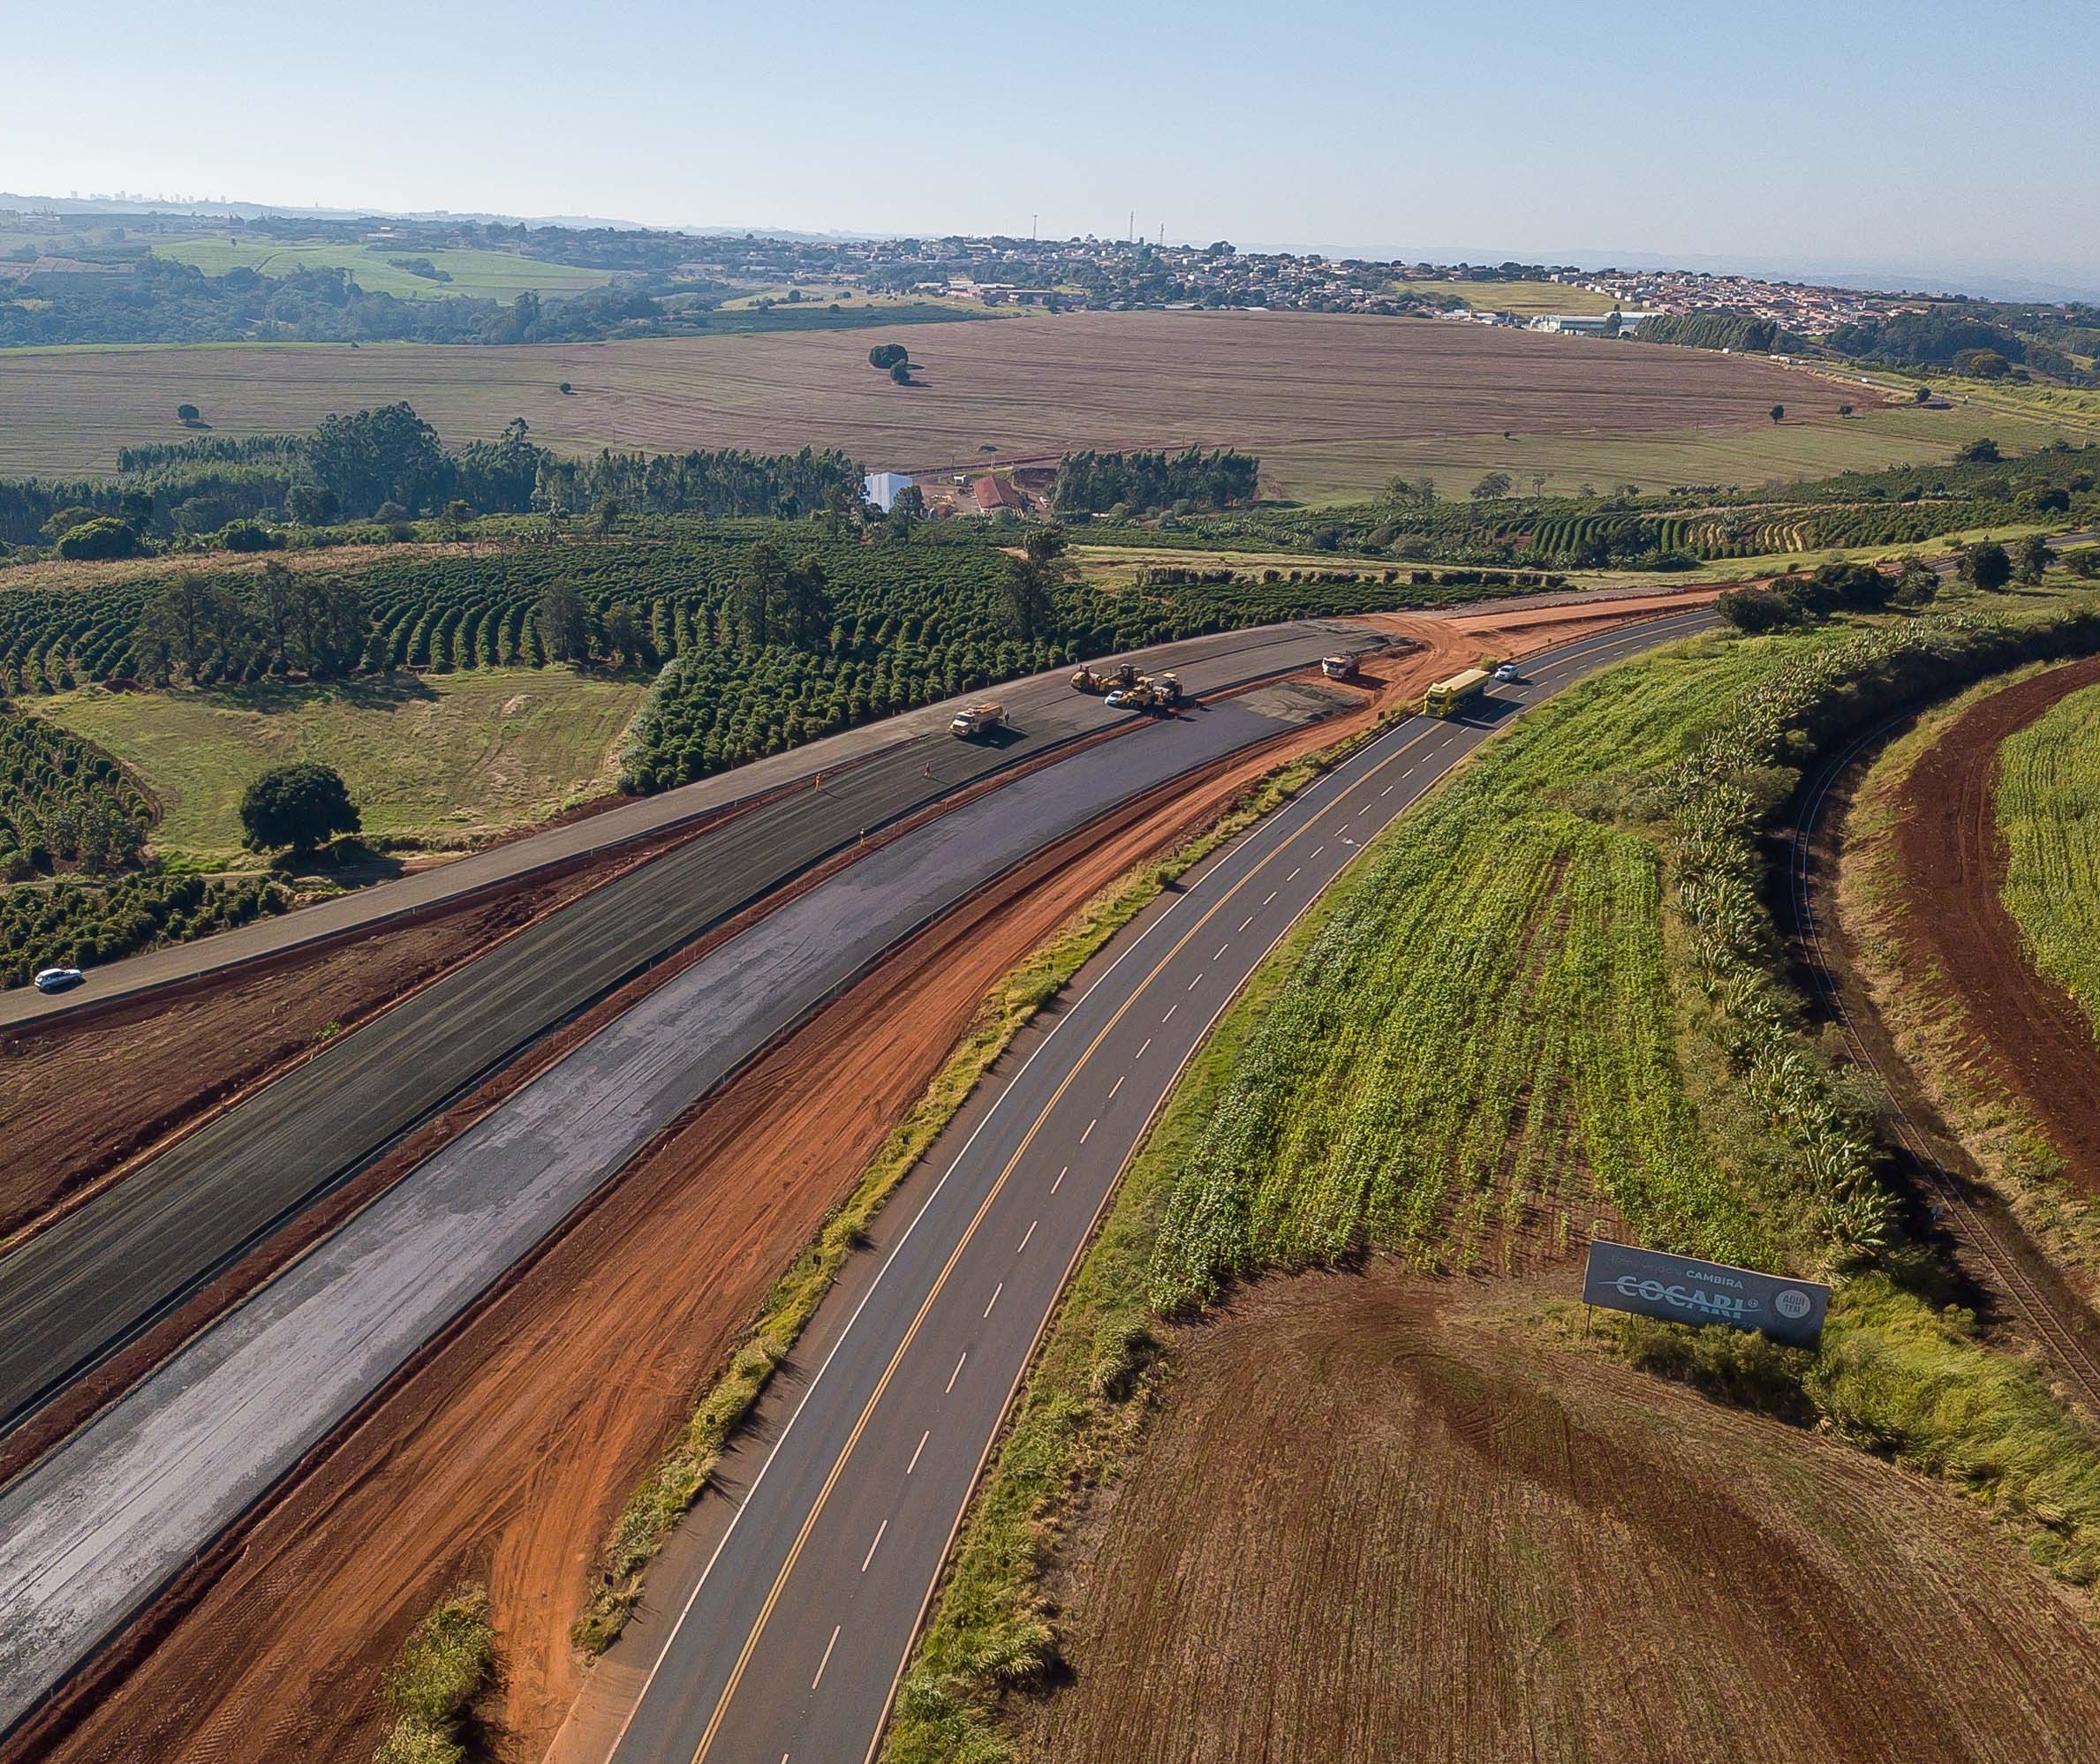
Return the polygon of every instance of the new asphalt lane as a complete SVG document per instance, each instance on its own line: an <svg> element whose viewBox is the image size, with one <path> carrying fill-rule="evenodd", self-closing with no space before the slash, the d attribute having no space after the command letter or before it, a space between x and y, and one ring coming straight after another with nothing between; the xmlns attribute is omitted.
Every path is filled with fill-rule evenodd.
<svg viewBox="0 0 2100 1764"><path fill-rule="evenodd" d="M0 1490L0 1726L18 1717L479 1295L737 1065L910 934L1047 844L1087 825L1111 805L1246 747L1304 713L1290 694L1228 698L1072 752L899 834L718 945L522 1087Z"/></svg>
<svg viewBox="0 0 2100 1764"><path fill-rule="evenodd" d="M999 743L962 743L943 733L915 735L757 807L579 900L414 994L367 1026L341 1039L0 1258L0 1430L15 1423L170 1310L430 1115L594 1001L833 853L989 777L1119 721L1096 700L1071 692L1061 678L1037 681L1008 697L1020 726ZM1190 692L1212 691L1311 663L1339 645L1363 648L1374 639L1360 628L1301 622L1148 652L1180 667ZM1112 773L1098 779L1102 809L1129 795Z"/></svg>
<svg viewBox="0 0 2100 1764"><path fill-rule="evenodd" d="M1447 722L1409 718L1231 847L1139 933L1027 1061L907 1227L811 1382L689 1596L617 1743L616 1764L836 1764L872 1755L899 1671L981 1465L1042 1328L1122 1168L1181 1067L1262 957L1371 838L1510 715L1589 671L1714 623L1703 609L1573 644L1532 660L1522 685L1499 689L1479 712Z"/></svg>

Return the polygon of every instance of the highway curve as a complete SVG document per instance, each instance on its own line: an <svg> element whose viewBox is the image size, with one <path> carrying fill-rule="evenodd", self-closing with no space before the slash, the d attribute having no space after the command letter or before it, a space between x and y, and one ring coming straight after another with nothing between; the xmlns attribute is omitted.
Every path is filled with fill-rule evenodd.
<svg viewBox="0 0 2100 1764"><path fill-rule="evenodd" d="M789 1417L760 1416L774 1443L694 1587L651 1586L651 1606L678 1612L613 1753L617 1764L831 1764L872 1756L899 1671L978 1474L1039 1335L1123 1166L1187 1059L1265 954L1375 835L1511 714L1594 668L1715 623L1701 610L1565 645L1528 662L1528 684L1499 690L1480 714L1461 720L1406 720L1233 845L1137 934L1033 1054L944 1173L854 1308Z"/></svg>
<svg viewBox="0 0 2100 1764"><path fill-rule="evenodd" d="M517 1091L0 1491L0 1723L13 1721L476 1298L729 1071L907 936L1042 847L1096 820L1104 806L1145 792L1304 718L1291 692L1254 697L1228 699L1074 752L902 833L711 950Z"/></svg>
<svg viewBox="0 0 2100 1764"><path fill-rule="evenodd" d="M1095 729L1118 727L1116 715L1054 682L1040 682L1014 702L1021 726L1006 743L981 745L923 734L875 753L808 788L764 802L689 844L592 893L437 981L248 1098L0 1259L0 1429L15 1424L441 1107L608 992L860 836ZM1211 691L1309 663L1345 639L1366 647L1364 633L1303 622L1159 652L1179 662L1190 691ZM1112 773L1101 780L1101 807L1129 794Z"/></svg>

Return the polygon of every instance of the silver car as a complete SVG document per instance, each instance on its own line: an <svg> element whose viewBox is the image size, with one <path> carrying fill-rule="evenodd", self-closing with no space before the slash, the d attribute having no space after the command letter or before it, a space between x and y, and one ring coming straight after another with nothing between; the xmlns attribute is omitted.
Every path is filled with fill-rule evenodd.
<svg viewBox="0 0 2100 1764"><path fill-rule="evenodd" d="M38 971L34 977L34 983L39 992L49 993L61 992L84 983L85 976L80 969L68 967L53 967Z"/></svg>

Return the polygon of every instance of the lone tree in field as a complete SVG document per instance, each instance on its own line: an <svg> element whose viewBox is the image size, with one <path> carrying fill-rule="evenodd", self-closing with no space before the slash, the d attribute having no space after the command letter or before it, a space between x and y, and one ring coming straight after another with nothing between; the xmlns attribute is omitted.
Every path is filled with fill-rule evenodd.
<svg viewBox="0 0 2100 1764"><path fill-rule="evenodd" d="M889 343L876 346L870 351L869 358L871 365L880 371L893 373L899 366L907 365L909 361L908 350L903 344Z"/></svg>
<svg viewBox="0 0 2100 1764"><path fill-rule="evenodd" d="M1775 403L1770 410L1770 418L1775 424L1779 424L1783 420L1785 414L1785 408L1783 404Z"/></svg>
<svg viewBox="0 0 2100 1764"><path fill-rule="evenodd" d="M1991 592L2002 592L2011 580L2013 570L2012 561L2004 546L1994 540L1984 539L1967 548L1961 556L1960 573L1963 579L1980 590Z"/></svg>
<svg viewBox="0 0 2100 1764"><path fill-rule="evenodd" d="M2013 558L2013 573L2015 579L2025 585L2040 584L2048 568L2055 560L2055 554L2045 538L2040 534L2030 534L2021 540Z"/></svg>
<svg viewBox="0 0 2100 1764"><path fill-rule="evenodd" d="M200 408L191 403L183 403L177 407L178 420L185 426L193 428L203 426Z"/></svg>
<svg viewBox="0 0 2100 1764"><path fill-rule="evenodd" d="M337 835L359 832L361 818L340 774L328 765L302 762L273 769L254 779L244 795L239 812L247 848L259 851L288 848L298 853L308 853Z"/></svg>
<svg viewBox="0 0 2100 1764"><path fill-rule="evenodd" d="M1513 480L1508 474L1499 471L1490 471L1483 476L1469 492L1470 498L1477 501L1502 499L1509 494L1513 487Z"/></svg>

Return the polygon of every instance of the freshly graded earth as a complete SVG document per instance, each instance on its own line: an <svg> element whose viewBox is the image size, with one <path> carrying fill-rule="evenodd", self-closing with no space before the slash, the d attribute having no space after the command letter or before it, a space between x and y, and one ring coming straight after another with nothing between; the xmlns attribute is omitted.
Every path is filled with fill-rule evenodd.
<svg viewBox="0 0 2100 1764"><path fill-rule="evenodd" d="M1688 1760L1735 1756L1925 1761L2100 1759L2100 1636L2077 1598L2047 1581L1978 1506L1858 1451L1642 1376L1540 1326L1540 1286L1422 1278L1379 1263L1367 1272L1275 1278L1242 1293L1216 1321L1180 1332L1174 1371L1131 1473L1099 1495L1059 1586L1072 1682L1027 1710L1023 1756L1050 1764L1289 1764L1289 1760Z"/></svg>

